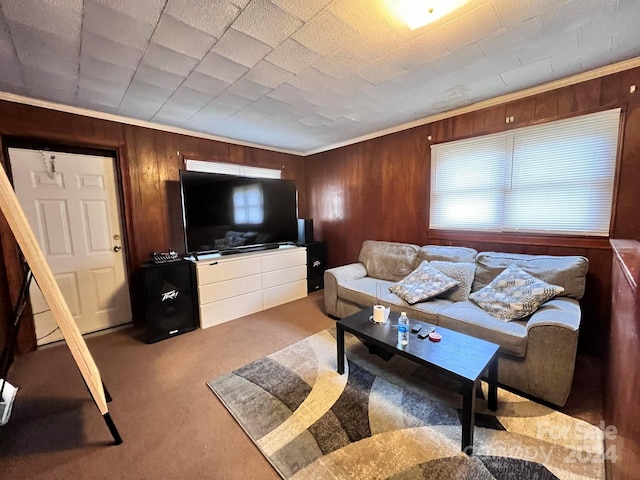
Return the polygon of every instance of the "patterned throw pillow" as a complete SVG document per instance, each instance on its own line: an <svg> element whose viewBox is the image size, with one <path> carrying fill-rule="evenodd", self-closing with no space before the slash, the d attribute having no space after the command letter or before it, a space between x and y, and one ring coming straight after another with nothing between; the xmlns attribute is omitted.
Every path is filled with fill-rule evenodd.
<svg viewBox="0 0 640 480"><path fill-rule="evenodd" d="M408 303L412 305L416 303L430 299L458 285L457 281L452 279L430 265L427 261L423 261L418 268L398 283L388 289L397 295Z"/></svg>
<svg viewBox="0 0 640 480"><path fill-rule="evenodd" d="M468 299L474 279L476 266L475 263L454 262L444 261L431 261L430 265L454 280L458 281L458 285L440 295L440 298L449 299L453 301L465 301Z"/></svg>
<svg viewBox="0 0 640 480"><path fill-rule="evenodd" d="M487 286L473 293L469 297L490 315L498 319L507 321L525 317L535 312L540 305L557 295L564 293L564 288L559 286L549 284L530 275L514 264L511 264Z"/></svg>

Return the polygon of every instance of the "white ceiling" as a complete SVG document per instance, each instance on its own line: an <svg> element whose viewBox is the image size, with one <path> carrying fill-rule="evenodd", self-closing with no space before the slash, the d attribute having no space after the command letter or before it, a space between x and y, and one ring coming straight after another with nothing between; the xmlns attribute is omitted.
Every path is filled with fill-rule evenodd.
<svg viewBox="0 0 640 480"><path fill-rule="evenodd" d="M640 56L640 0L471 0L465 7L433 24L413 31L392 15L384 0L0 0L0 90L12 94L134 119L269 148L303 154L320 151L423 118Z"/></svg>

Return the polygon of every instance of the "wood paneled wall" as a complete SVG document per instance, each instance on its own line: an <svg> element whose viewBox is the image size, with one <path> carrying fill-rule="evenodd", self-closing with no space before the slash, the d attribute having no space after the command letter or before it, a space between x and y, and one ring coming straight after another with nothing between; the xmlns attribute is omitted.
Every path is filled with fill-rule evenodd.
<svg viewBox="0 0 640 480"><path fill-rule="evenodd" d="M307 216L306 178L304 172L304 159L297 156L160 131L25 105L0 101L0 135L5 147L16 141L40 142L52 148L68 147L98 149L115 152L122 196L122 205L125 219L126 253L135 322L141 323L140 287L135 273L152 251L165 251L170 247L184 252L184 245L178 179L185 158L242 164L281 170L283 178L295 180L299 191L299 214L302 219ZM0 333L9 325L10 310L5 307L17 298L21 276L17 248L4 219L0 214L0 252L5 263L0 278L0 299L3 305L0 311ZM35 336L32 322L22 322L19 338L19 351L27 351L35 348Z"/></svg>
<svg viewBox="0 0 640 480"><path fill-rule="evenodd" d="M417 244L447 244L473 247L480 251L487 250L556 255L585 255L590 261L586 295L582 302L584 319L581 330L580 350L601 355L603 349L602 336L607 332L610 314L611 252L606 241L596 240L500 235L466 235L428 231L431 144L502 131L523 126L619 106L624 108L626 120L622 137L618 185L612 236L620 238L640 238L640 219L636 212L639 195L636 191L640 181L640 93L629 94L629 85L640 85L640 69L633 69L432 123L309 157L306 161L310 216L314 221L316 236L328 243L329 267L356 261L362 242L367 239L409 242ZM505 124L506 116L514 116L514 123Z"/></svg>

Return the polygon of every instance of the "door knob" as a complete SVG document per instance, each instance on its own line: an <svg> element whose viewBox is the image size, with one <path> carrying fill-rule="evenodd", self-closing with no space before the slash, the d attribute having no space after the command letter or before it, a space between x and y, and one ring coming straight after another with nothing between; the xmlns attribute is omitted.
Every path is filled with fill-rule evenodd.
<svg viewBox="0 0 640 480"><path fill-rule="evenodd" d="M119 252L122 248L122 246L120 245L116 245L113 247L113 251L115 252Z"/></svg>

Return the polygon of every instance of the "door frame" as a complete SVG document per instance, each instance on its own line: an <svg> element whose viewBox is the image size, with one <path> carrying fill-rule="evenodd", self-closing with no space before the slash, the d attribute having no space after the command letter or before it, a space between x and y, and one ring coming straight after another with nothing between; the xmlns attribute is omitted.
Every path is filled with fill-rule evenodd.
<svg viewBox="0 0 640 480"><path fill-rule="evenodd" d="M128 162L124 145L96 145L78 144L28 137L0 136L1 162L12 185L13 179L8 151L9 148L20 148L36 150L46 150L77 154L92 155L113 158L114 162L115 181L120 214L120 220L122 224L122 243L124 251L125 271L127 276L130 301L133 316L134 308L134 297L132 293L134 256L135 246L131 213L131 188L128 175ZM12 311L19 296L24 270L18 245L4 217L0 215L0 241L2 253L1 259L6 271L8 292L11 303L9 310ZM18 353L24 353L37 350L37 343L34 319L30 301L28 301L20 322L20 327L16 344Z"/></svg>

